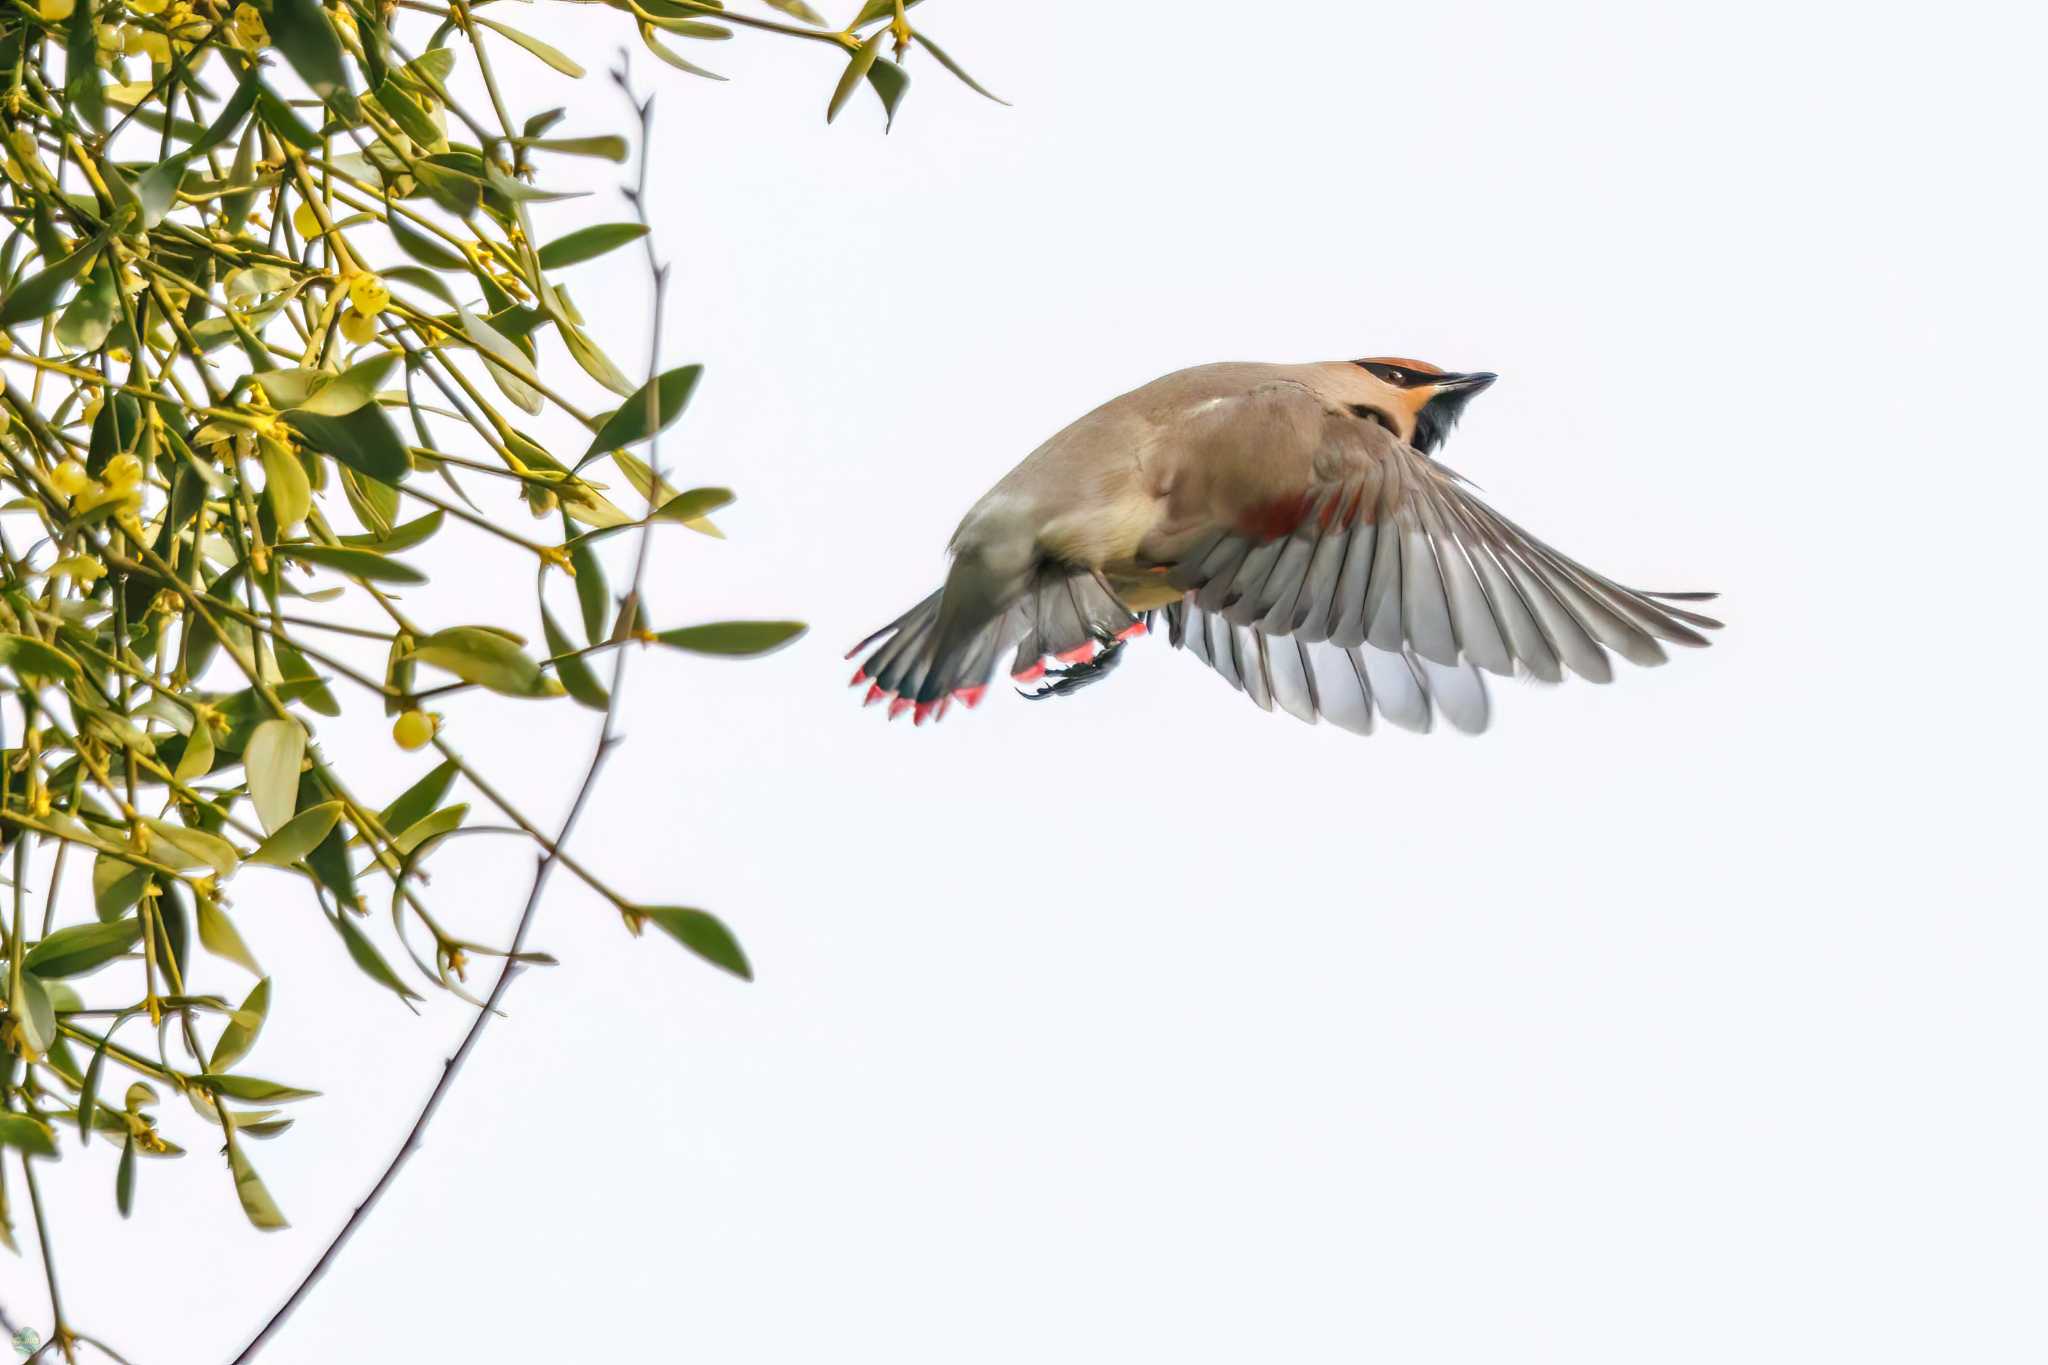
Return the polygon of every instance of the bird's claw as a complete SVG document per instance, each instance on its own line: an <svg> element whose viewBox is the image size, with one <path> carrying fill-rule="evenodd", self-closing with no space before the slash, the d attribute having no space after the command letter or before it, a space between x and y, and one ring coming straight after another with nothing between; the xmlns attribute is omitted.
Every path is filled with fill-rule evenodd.
<svg viewBox="0 0 2048 1365"><path fill-rule="evenodd" d="M1097 636L1100 651L1090 660L1047 670L1044 685L1036 689L1018 689L1019 695L1034 701L1070 694L1099 681L1117 666L1126 641L1118 638Z"/></svg>

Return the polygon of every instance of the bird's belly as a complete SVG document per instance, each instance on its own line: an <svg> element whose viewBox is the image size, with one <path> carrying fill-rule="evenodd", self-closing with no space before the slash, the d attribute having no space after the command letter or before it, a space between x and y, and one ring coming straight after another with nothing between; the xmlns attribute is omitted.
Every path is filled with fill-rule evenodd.
<svg viewBox="0 0 2048 1365"><path fill-rule="evenodd" d="M1120 599L1133 613L1141 613L1166 607L1181 600L1184 592L1166 582L1166 571L1161 568L1119 572L1112 570L1105 574Z"/></svg>

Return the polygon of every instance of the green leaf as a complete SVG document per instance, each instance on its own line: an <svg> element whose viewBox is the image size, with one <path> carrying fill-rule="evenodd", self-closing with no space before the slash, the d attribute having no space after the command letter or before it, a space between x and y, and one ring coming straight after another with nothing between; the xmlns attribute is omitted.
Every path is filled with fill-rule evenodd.
<svg viewBox="0 0 2048 1365"><path fill-rule="evenodd" d="M454 271L467 269L468 263L460 254L438 243L423 233L407 225L399 214L393 213L387 218L387 226L398 245L406 254L423 265L442 270Z"/></svg>
<svg viewBox="0 0 2048 1365"><path fill-rule="evenodd" d="M147 870L138 868L106 853L99 853L95 857L92 875L96 916L103 921L115 919L136 904L150 876Z"/></svg>
<svg viewBox="0 0 2048 1365"><path fill-rule="evenodd" d="M655 37L655 28L647 22L641 22L638 27L644 45L659 59L676 68L700 77L722 82L728 79L720 74L698 66L681 57L658 42Z"/></svg>
<svg viewBox="0 0 2048 1365"><path fill-rule="evenodd" d="M829 100L826 117L828 123L833 121L873 66L889 33L887 27L875 31L851 57Z"/></svg>
<svg viewBox="0 0 2048 1365"><path fill-rule="evenodd" d="M581 78L586 74L584 68L556 49L539 39L477 14L475 21L509 39L557 71L573 78Z"/></svg>
<svg viewBox="0 0 2048 1365"><path fill-rule="evenodd" d="M305 520L312 507L312 492L309 478L297 455L287 446L266 436L259 440L259 460L265 476L264 496L270 507L274 522L279 531L285 531Z"/></svg>
<svg viewBox="0 0 2048 1365"><path fill-rule="evenodd" d="M536 662L505 637L487 629L475 627L456 627L439 631L420 640L414 652L418 660L443 669L468 682L505 695L524 697L558 695L561 689L543 674Z"/></svg>
<svg viewBox="0 0 2048 1365"><path fill-rule="evenodd" d="M66 39L66 79L64 87L64 101L95 132L105 132L105 106L102 78L97 59L95 0L77 0L68 20ZM18 58L25 35L16 37L15 53Z"/></svg>
<svg viewBox="0 0 2048 1365"><path fill-rule="evenodd" d="M628 154L628 145L623 137L615 135L598 135L572 138L528 140L522 144L528 149L603 159L616 163L624 163Z"/></svg>
<svg viewBox="0 0 2048 1365"><path fill-rule="evenodd" d="M330 921L343 939L351 958L370 978L398 995L402 1001L423 998L403 982L347 914L343 913Z"/></svg>
<svg viewBox="0 0 2048 1365"><path fill-rule="evenodd" d="M239 856L233 845L219 836L204 830L153 817L144 817L144 823L161 842L152 842L151 851L157 861L181 871L206 865L221 877L231 875L238 863Z"/></svg>
<svg viewBox="0 0 2048 1365"><path fill-rule="evenodd" d="M432 812L393 837L392 846L401 855L407 855L458 828L466 817L469 807L466 803L458 803Z"/></svg>
<svg viewBox="0 0 2048 1365"><path fill-rule="evenodd" d="M374 399L398 359L396 353L384 352L358 364L318 385L308 397L296 405L295 411L333 417L344 416L355 411Z"/></svg>
<svg viewBox="0 0 2048 1365"><path fill-rule="evenodd" d="M380 813L378 823L387 831L402 830L409 827L435 808L451 788L459 769L454 760L447 760L438 765L404 792Z"/></svg>
<svg viewBox="0 0 2048 1365"><path fill-rule="evenodd" d="M337 800L320 803L300 812L266 838L249 857L250 862L273 866L289 866L306 857L325 840L341 816L343 804Z"/></svg>
<svg viewBox="0 0 2048 1365"><path fill-rule="evenodd" d="M457 300L446 284L427 270L417 266L401 266L386 269L381 272L384 281L405 283L429 292L451 307L456 306Z"/></svg>
<svg viewBox="0 0 2048 1365"><path fill-rule="evenodd" d="M429 581L427 575L397 560L366 548L320 545L295 542L274 546L277 554L355 576L366 581L410 585L424 584Z"/></svg>
<svg viewBox="0 0 2048 1365"><path fill-rule="evenodd" d="M67 256L8 290L4 299L0 299L0 327L6 327L41 318L55 310L64 287L87 267L99 253L106 239L104 233L90 240Z"/></svg>
<svg viewBox="0 0 2048 1365"><path fill-rule="evenodd" d="M243 756L250 798L266 836L277 831L294 816L306 741L305 731L295 720L276 717L257 726L245 746Z"/></svg>
<svg viewBox="0 0 2048 1365"><path fill-rule="evenodd" d="M132 916L110 922L73 925L57 929L30 948L23 960L23 969L46 979L56 979L89 972L125 954L139 941L142 931L141 917Z"/></svg>
<svg viewBox="0 0 2048 1365"><path fill-rule="evenodd" d="M698 521L735 501L735 496L730 489L719 487L702 487L676 494L654 511L653 516L659 519L681 522L686 524Z"/></svg>
<svg viewBox="0 0 2048 1365"><path fill-rule="evenodd" d="M281 1083L243 1075L209 1072L191 1076L192 1082L218 1096L248 1102L271 1104L289 1102L318 1096L320 1092L288 1086Z"/></svg>
<svg viewBox="0 0 2048 1365"><path fill-rule="evenodd" d="M341 541L346 545L372 549L385 554L394 554L421 544L438 532L445 520L445 513L438 508L412 521L393 526L387 534L380 537L369 534L341 536Z"/></svg>
<svg viewBox="0 0 2048 1365"><path fill-rule="evenodd" d="M176 193L184 177L187 165L185 156L179 155L158 163L142 175L135 185L135 194L141 209L141 225L146 229L157 227L176 202Z"/></svg>
<svg viewBox="0 0 2048 1365"><path fill-rule="evenodd" d="M588 662L575 652L576 647L559 626L543 602L540 607L544 634L550 655L554 657L554 671L573 699L589 708L601 712L609 708L609 695L598 682Z"/></svg>
<svg viewBox="0 0 2048 1365"><path fill-rule="evenodd" d="M257 983L225 1027L207 1063L207 1071L217 1074L227 1072L251 1050L267 1017L271 992L271 978L265 977Z"/></svg>
<svg viewBox="0 0 2048 1365"><path fill-rule="evenodd" d="M11 667L19 676L62 680L74 677L78 674L78 665L68 656L34 638L18 634L0 633L0 666Z"/></svg>
<svg viewBox="0 0 2048 1365"><path fill-rule="evenodd" d="M572 356L587 374L609 390L622 395L631 395L635 386L610 360L601 349L575 324L564 317L557 317L556 322L559 335Z"/></svg>
<svg viewBox="0 0 2048 1365"><path fill-rule="evenodd" d="M411 472L412 459L392 422L380 405L368 404L340 418L290 410L284 417L303 435L308 445L371 477L396 486Z"/></svg>
<svg viewBox="0 0 2048 1365"><path fill-rule="evenodd" d="M55 1008L49 991L36 973L25 971L18 976L15 992L10 997L9 1011L21 1031L21 1040L31 1058L45 1054L57 1037Z"/></svg>
<svg viewBox="0 0 2048 1365"><path fill-rule="evenodd" d="M353 123L357 117L355 99L350 91L342 46L324 7L315 0L272 0L265 21L275 44L308 87L335 112Z"/></svg>
<svg viewBox="0 0 2048 1365"><path fill-rule="evenodd" d="M408 136L425 147L437 145L444 140L443 132L408 89L395 80L386 78L374 91L376 102ZM381 161L383 148L373 153Z"/></svg>
<svg viewBox="0 0 2048 1365"><path fill-rule="evenodd" d="M283 98L259 81L256 109L257 120L285 141L306 151L319 151L323 145L320 135L305 122Z"/></svg>
<svg viewBox="0 0 2048 1365"><path fill-rule="evenodd" d="M465 308L458 307L457 312L466 336L484 358L485 366L502 391L521 409L530 414L541 413L544 400L526 379L533 374L533 362L516 346L488 323Z"/></svg>
<svg viewBox="0 0 2048 1365"><path fill-rule="evenodd" d="M593 645L603 641L608 622L610 603L609 592L602 566L593 547L586 543L578 543L571 550L571 563L575 573L575 585L587 641Z"/></svg>
<svg viewBox="0 0 2048 1365"><path fill-rule="evenodd" d="M604 420L584 457L585 461L609 450L615 450L647 439L671 425L683 412L702 373L702 365L693 364L672 369L640 388Z"/></svg>
<svg viewBox="0 0 2048 1365"><path fill-rule="evenodd" d="M183 751L174 770L174 777L180 782L189 783L210 773L215 763L216 747L210 725L203 719L195 718Z"/></svg>
<svg viewBox="0 0 2048 1365"><path fill-rule="evenodd" d="M186 158L200 157L231 139L254 106L259 92L258 68L253 62L240 81L234 94L229 98L213 121L185 153Z"/></svg>
<svg viewBox="0 0 2048 1365"><path fill-rule="evenodd" d="M239 1201L251 1224L261 1230L277 1230L290 1226L237 1142L230 1142L227 1151Z"/></svg>
<svg viewBox="0 0 2048 1365"><path fill-rule="evenodd" d="M996 103L1009 107L1011 103L994 94L975 80L955 61L920 31L913 31L913 39L926 48L945 69L975 92Z"/></svg>
<svg viewBox="0 0 2048 1365"><path fill-rule="evenodd" d="M76 1106L80 1141L82 1145L87 1142L97 1110L97 1096L112 1028L110 1023L108 1036L103 1036L95 1048L92 1060L87 1069Z"/></svg>
<svg viewBox="0 0 2048 1365"><path fill-rule="evenodd" d="M128 1218L132 1214L136 1166L135 1136L131 1131L125 1138L117 1169L115 1192L117 1211L122 1218Z"/></svg>
<svg viewBox="0 0 2048 1365"><path fill-rule="evenodd" d="M436 154L413 162L412 172L419 185L436 204L455 216L466 219L474 214L482 202L483 185L480 178L472 174L450 154Z"/></svg>
<svg viewBox="0 0 2048 1365"><path fill-rule="evenodd" d="M41 1156L56 1157L58 1153L53 1133L49 1126L27 1115L13 1112L0 1112L0 1146L13 1147L25 1153Z"/></svg>
<svg viewBox="0 0 2048 1365"><path fill-rule="evenodd" d="M894 61L880 60L871 65L866 74L868 82L875 91L885 110L885 133L893 128L893 121L898 107L910 84L910 77L903 67Z"/></svg>
<svg viewBox="0 0 2048 1365"><path fill-rule="evenodd" d="M244 967L253 974L262 976L261 969L230 919L212 896L198 895L197 899L197 926L202 945L215 955Z"/></svg>
<svg viewBox="0 0 2048 1365"><path fill-rule="evenodd" d="M111 331L119 314L118 299L113 270L103 269L87 279L64 310L55 329L55 337L60 347L70 351L89 351L98 349Z"/></svg>
<svg viewBox="0 0 2048 1365"><path fill-rule="evenodd" d="M541 247L537 258L544 269L554 270L592 259L647 236L648 228L640 223L593 224L576 230Z"/></svg>
<svg viewBox="0 0 2048 1365"><path fill-rule="evenodd" d="M729 656L757 656L771 652L799 638L808 628L801 623L790 621L735 621L673 629L656 633L656 639L669 646L696 653Z"/></svg>
<svg viewBox="0 0 2048 1365"><path fill-rule="evenodd" d="M744 980L753 980L752 969L740 945L725 925L714 916L702 910L679 907L635 907L633 914L644 916L694 954Z"/></svg>

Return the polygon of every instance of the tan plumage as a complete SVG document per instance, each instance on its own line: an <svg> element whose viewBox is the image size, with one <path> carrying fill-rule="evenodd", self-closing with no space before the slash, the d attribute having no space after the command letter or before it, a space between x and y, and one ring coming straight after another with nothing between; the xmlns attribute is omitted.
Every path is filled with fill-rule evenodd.
<svg viewBox="0 0 2048 1365"><path fill-rule="evenodd" d="M1066 691L1099 677L1154 610L1164 610L1173 644L1188 648L1261 706L1367 733L1376 714L1404 728L1427 729L1433 708L1462 731L1484 728L1488 705L1479 670L1559 681L1565 669L1600 683L1612 677L1606 650L1645 665L1663 662L1662 642L1699 646L1717 622L1672 604L1711 596L1629 590L1559 554L1491 510L1432 456L1463 407L1494 376L1449 374L1418 361L1388 358L1300 365L1222 363L1173 373L1104 404L1043 443L971 508L953 537L954 564L943 588L853 651L877 644L853 679L894 714L941 715L952 699L978 703L999 654L1016 644L1012 676L1025 683L1045 676L1047 656L1066 665L1047 692Z"/></svg>

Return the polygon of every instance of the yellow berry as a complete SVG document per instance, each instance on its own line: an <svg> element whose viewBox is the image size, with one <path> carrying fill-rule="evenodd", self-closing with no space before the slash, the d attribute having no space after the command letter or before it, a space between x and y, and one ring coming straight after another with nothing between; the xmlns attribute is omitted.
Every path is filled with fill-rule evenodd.
<svg viewBox="0 0 2048 1365"><path fill-rule="evenodd" d="M144 15L154 15L162 13L167 7L168 0L128 0L127 7L136 13Z"/></svg>
<svg viewBox="0 0 2048 1365"><path fill-rule="evenodd" d="M352 310L342 314L339 325L343 335L350 343L361 344L369 342L376 334L377 327L375 317Z"/></svg>
<svg viewBox="0 0 2048 1365"><path fill-rule="evenodd" d="M356 311L374 316L389 306L391 297L388 290L377 276L365 273L355 275L349 279L347 290L349 299Z"/></svg>
<svg viewBox="0 0 2048 1365"><path fill-rule="evenodd" d="M40 0L37 11L40 18L51 22L69 19L75 7L74 0Z"/></svg>
<svg viewBox="0 0 2048 1365"><path fill-rule="evenodd" d="M144 471L142 464L133 454L123 453L110 460L103 471L104 479L111 488L124 491L133 487L141 481Z"/></svg>
<svg viewBox="0 0 2048 1365"><path fill-rule="evenodd" d="M311 238L319 235L322 230L320 221L311 204L301 201L293 212L291 221L294 228L302 237Z"/></svg>
<svg viewBox="0 0 2048 1365"><path fill-rule="evenodd" d="M67 497L75 497L89 487L91 481L83 465L78 460L68 459L61 462L51 473L50 480L57 491Z"/></svg>
<svg viewBox="0 0 2048 1365"><path fill-rule="evenodd" d="M401 748L410 751L422 748L432 739L438 729L438 717L416 709L407 711L398 718L393 727L393 738Z"/></svg>

